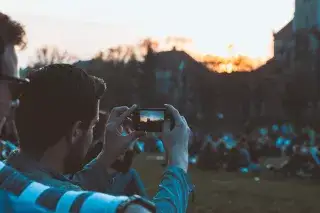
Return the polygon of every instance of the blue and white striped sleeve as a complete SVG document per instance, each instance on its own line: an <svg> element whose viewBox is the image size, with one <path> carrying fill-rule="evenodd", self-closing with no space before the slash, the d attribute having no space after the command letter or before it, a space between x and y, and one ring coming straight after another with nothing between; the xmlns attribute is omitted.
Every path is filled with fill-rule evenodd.
<svg viewBox="0 0 320 213"><path fill-rule="evenodd" d="M153 200L156 206L157 212L170 213L185 213L187 210L188 201L190 192L193 190L188 176L183 170L175 166L171 166L164 172L162 180L159 186L159 190Z"/></svg>
<svg viewBox="0 0 320 213"><path fill-rule="evenodd" d="M117 196L117 197L105 194L86 191L68 191L47 186L30 180L13 169L0 162L0 188L7 196L10 205L5 205L3 198L0 207L7 208L5 207L12 208L12 212L20 213L21 212L55 212L64 213L71 212L78 213L101 212L116 213L119 205L130 199L125 196Z"/></svg>

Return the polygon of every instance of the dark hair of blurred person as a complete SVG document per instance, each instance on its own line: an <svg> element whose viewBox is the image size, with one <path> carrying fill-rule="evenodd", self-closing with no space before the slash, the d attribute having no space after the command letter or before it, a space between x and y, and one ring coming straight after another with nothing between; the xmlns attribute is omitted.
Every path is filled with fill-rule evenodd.
<svg viewBox="0 0 320 213"><path fill-rule="evenodd" d="M56 164L49 166L62 173L72 173L79 170L82 166L82 162L92 142L93 134L93 129L99 118L99 101L105 91L106 87L105 83L100 79L90 76L84 71L71 65L63 64L47 65L29 76L30 83L26 85L20 98L20 105L16 111L16 123L20 139L20 150L35 159L43 161L47 164ZM58 162L62 158L64 162Z"/></svg>
<svg viewBox="0 0 320 213"><path fill-rule="evenodd" d="M11 83L20 81L18 78L18 71L17 67L18 61L16 52L15 47L20 47L22 50L26 45L26 34L24 28L21 24L16 21L12 20L9 16L0 12L0 122L4 120L4 119L10 112L11 103L12 97L9 87Z"/></svg>

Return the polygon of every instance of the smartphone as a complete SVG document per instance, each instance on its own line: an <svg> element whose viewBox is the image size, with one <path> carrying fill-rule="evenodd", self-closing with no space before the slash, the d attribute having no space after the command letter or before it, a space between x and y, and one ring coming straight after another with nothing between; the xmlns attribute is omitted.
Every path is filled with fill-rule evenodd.
<svg viewBox="0 0 320 213"><path fill-rule="evenodd" d="M173 119L171 114L164 108L139 108L133 112L132 117L133 128L137 131L154 132L162 132L165 125L168 124L170 125L170 129L173 129L174 125L174 119Z"/></svg>

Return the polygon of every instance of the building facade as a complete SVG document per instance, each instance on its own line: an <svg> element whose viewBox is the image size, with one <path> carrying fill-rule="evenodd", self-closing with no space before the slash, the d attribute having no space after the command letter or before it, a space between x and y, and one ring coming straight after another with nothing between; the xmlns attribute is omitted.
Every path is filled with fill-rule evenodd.
<svg viewBox="0 0 320 213"><path fill-rule="evenodd" d="M305 33L309 35L308 49L314 53L318 47L318 43L314 36L310 33L310 29L315 28L320 29L320 0L296 0L295 3L295 11L294 15L292 28L294 33L304 32Z"/></svg>
<svg viewBox="0 0 320 213"><path fill-rule="evenodd" d="M289 70L299 70L299 63L303 61L303 64L311 64L314 59L317 49L320 44L312 32L314 28L320 30L320 0L295 0L295 10L293 19L286 25L280 30L274 34L274 59L279 62L285 67Z"/></svg>
<svg viewBox="0 0 320 213"><path fill-rule="evenodd" d="M319 26L320 22L320 0L296 0L295 3L295 10L293 22L293 30L295 31L303 29L309 29L315 26Z"/></svg>
<svg viewBox="0 0 320 213"><path fill-rule="evenodd" d="M295 47L293 28L293 21L290 21L288 24L276 33L274 33L274 57L277 61L282 62L286 62L289 64L291 60L292 62L293 57L294 45Z"/></svg>

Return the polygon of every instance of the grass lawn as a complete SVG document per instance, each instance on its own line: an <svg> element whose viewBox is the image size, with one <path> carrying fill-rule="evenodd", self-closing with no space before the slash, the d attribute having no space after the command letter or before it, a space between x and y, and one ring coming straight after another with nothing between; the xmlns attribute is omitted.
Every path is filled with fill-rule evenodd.
<svg viewBox="0 0 320 213"><path fill-rule="evenodd" d="M275 213L279 212L288 213L320 213L320 182L313 182L306 180L287 179L276 177L270 173L263 174L260 181L255 181L252 175L246 174L229 173L222 171L218 172L208 171L204 171L194 168L190 168L189 172L196 187L196 198L195 203L190 203L188 212L233 213ZM147 188L150 195L154 195L157 189L163 169L160 165L161 161L153 160L147 160L146 154L142 154L136 158L134 166L139 172Z"/></svg>

